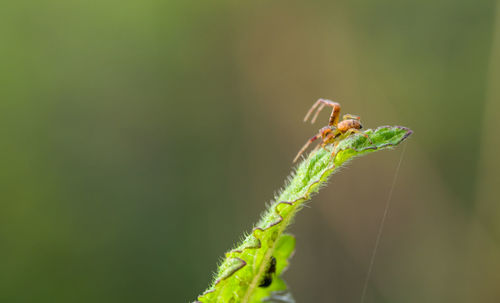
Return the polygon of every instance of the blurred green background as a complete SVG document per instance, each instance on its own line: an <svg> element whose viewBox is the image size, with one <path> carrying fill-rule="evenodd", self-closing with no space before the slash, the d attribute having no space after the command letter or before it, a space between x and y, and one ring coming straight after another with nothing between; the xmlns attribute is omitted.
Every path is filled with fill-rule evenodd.
<svg viewBox="0 0 500 303"><path fill-rule="evenodd" d="M415 132L407 143L390 210L368 288L366 302L500 302L500 160L500 142L496 123L500 110L500 13L495 1L402 0L362 1L55 1L5 1L0 4L0 302L189 302L207 287L219 259L251 227L288 174L294 154L328 119L324 112L316 125L304 124L301 118L319 96L341 102L344 112L360 115L366 128L389 124L409 126ZM301 212L291 230L296 236L298 247L285 277L297 302L359 302L378 227L403 146L368 156L352 162Z"/></svg>

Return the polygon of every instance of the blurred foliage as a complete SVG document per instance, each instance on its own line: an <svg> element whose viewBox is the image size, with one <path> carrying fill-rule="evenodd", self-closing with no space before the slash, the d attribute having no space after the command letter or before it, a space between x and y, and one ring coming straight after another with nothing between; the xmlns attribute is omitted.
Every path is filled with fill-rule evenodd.
<svg viewBox="0 0 500 303"><path fill-rule="evenodd" d="M298 147L317 130L300 122L310 103L323 96L342 103L344 113L360 114L367 128L383 123L408 125L417 135L408 146L394 194L394 203L381 243L367 297L374 302L498 302L500 223L496 175L498 145L482 145L492 135L499 95L493 89L498 81L498 48L493 48L498 37L497 8L494 1L290 1L236 3L228 1L20 1L4 1L0 6L0 136L2 143L0 183L0 302L164 302L167 297L173 302L194 298L207 284L207 275L216 269L213 263L256 219L264 203L280 184ZM313 207L298 218L293 231L298 239L293 271L286 277L297 302L358 301L381 212L394 173L395 157L376 154L356 162L321 193ZM223 216L225 221L206 220Z"/></svg>

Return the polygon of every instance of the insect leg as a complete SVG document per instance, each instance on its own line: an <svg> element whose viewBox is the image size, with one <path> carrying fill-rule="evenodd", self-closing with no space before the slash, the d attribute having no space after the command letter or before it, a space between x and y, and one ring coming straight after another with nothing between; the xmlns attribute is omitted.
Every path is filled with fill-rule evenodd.
<svg viewBox="0 0 500 303"><path fill-rule="evenodd" d="M321 137L321 134L317 134L308 140L305 145L301 148L296 156L293 161L294 164L300 156L308 147L312 142Z"/></svg>
<svg viewBox="0 0 500 303"><path fill-rule="evenodd" d="M358 121L360 120L360 116L353 115L349 114L347 114L343 116L343 120L352 119L358 120Z"/></svg>
<svg viewBox="0 0 500 303"><path fill-rule="evenodd" d="M326 106L331 106L332 108L332 112L330 117L329 126L336 126L338 122L339 118L340 110L341 108L339 103L324 99L318 99L313 105L306 115L303 121L307 121L309 117L316 108L317 108L316 112L312 119L311 118L311 123L314 123L320 111Z"/></svg>
<svg viewBox="0 0 500 303"><path fill-rule="evenodd" d="M321 145L325 151L328 151L325 146L335 141L336 132L333 133L330 133L324 137L323 141Z"/></svg>
<svg viewBox="0 0 500 303"><path fill-rule="evenodd" d="M336 150L338 145L340 141L338 140L334 142L334 146L333 146L331 155L330 156L330 161L333 160L334 160L335 156L337 151Z"/></svg>
<svg viewBox="0 0 500 303"><path fill-rule="evenodd" d="M367 139L370 143L370 144L374 145L373 141L371 140L369 136L361 131L360 131L356 129L352 128L350 129L345 133L345 137L346 137L353 133L357 133L360 134L366 138L367 138Z"/></svg>

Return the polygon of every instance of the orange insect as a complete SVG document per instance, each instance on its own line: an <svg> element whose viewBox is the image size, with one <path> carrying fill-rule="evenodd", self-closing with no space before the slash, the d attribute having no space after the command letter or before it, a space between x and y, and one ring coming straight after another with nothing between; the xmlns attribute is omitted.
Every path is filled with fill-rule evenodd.
<svg viewBox="0 0 500 303"><path fill-rule="evenodd" d="M320 147L324 147L328 144L334 143L334 149L340 141L340 140L346 138L353 133L358 133L364 136L372 143L368 135L361 132L362 126L360 122L360 117L348 114L343 116L343 120L339 122L339 117L341 108L339 103L324 99L318 99L313 105L304 118L304 122L307 121L312 112L317 108L316 112L311 121L313 124L321 110L326 106L332 106L332 111L328 126L321 128L318 134L309 139L306 143L300 150L292 162L296 162L300 156L308 147L312 142L319 138L322 138L322 142L316 146L315 150Z"/></svg>

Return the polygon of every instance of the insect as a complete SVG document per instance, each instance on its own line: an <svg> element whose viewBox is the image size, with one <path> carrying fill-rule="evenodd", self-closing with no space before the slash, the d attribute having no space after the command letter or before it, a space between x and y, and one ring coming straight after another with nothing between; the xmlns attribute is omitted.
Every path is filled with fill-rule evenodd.
<svg viewBox="0 0 500 303"><path fill-rule="evenodd" d="M259 287L267 287L271 285L272 281L272 276L276 271L276 266L277 262L276 258L272 256L270 262L269 266L267 269L261 282L259 285Z"/></svg>
<svg viewBox="0 0 500 303"><path fill-rule="evenodd" d="M372 143L371 139L365 134L359 131L363 127L360 121L360 117L358 116L348 114L344 115L342 121L339 121L340 112L341 108L339 103L324 99L320 99L315 102L306 115L304 119L305 123L316 108L316 112L312 118L311 123L315 122L318 115L325 106L331 106L332 110L328 125L320 129L318 134L309 139L303 147L299 151L293 161L295 163L300 156L307 149L310 144L319 138L322 138L322 142L316 146L315 150L320 147L324 147L328 144L334 143L335 148L340 141L340 140L345 138L354 133L358 133L364 136Z"/></svg>

